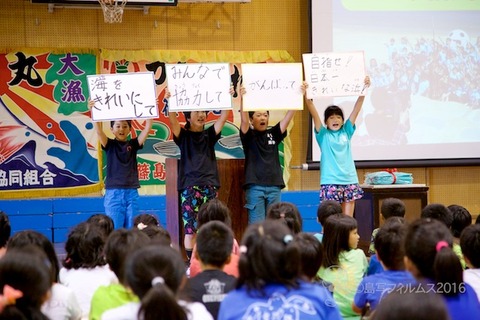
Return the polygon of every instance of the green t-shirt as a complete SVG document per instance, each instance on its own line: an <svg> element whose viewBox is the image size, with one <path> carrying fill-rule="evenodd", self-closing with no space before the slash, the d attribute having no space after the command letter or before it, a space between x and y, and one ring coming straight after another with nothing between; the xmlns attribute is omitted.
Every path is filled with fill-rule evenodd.
<svg viewBox="0 0 480 320"><path fill-rule="evenodd" d="M91 320L97 320L101 319L102 314L106 311L123 305L127 303L139 301L138 297L130 290L120 284L112 284L108 286L100 286L95 292L92 298L90 311L89 318Z"/></svg>
<svg viewBox="0 0 480 320"><path fill-rule="evenodd" d="M338 306L343 318L359 318L359 315L355 314L352 309L353 300L359 284L366 272L368 267L368 261L362 249L354 249L352 250L341 252L339 256L339 267L331 267L327 268L321 267L317 274L320 278L333 284L333 297Z"/></svg>

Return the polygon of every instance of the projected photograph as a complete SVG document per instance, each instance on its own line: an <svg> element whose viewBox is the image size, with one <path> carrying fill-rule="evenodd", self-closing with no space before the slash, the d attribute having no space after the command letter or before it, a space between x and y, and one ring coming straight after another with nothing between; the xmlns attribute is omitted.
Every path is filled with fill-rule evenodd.
<svg viewBox="0 0 480 320"><path fill-rule="evenodd" d="M383 1L322 1L312 1L312 36L313 52L343 52L363 50L365 55L365 68L372 81L362 111L357 120L357 130L352 141L355 160L388 160L480 158L480 23L480 10L469 9L467 1L443 1L441 5L423 1L399 1L393 4ZM328 103L340 105L347 118L357 97L340 97L328 102L319 100L315 103L321 115ZM319 160L319 150L313 142L313 160ZM448 6L456 3L454 11Z"/></svg>

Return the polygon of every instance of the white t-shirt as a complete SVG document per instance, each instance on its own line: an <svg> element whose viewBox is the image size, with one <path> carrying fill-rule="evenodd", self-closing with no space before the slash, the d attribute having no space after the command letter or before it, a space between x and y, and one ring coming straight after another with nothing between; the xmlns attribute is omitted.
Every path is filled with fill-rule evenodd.
<svg viewBox="0 0 480 320"><path fill-rule="evenodd" d="M480 269L466 269L468 270L464 270L463 276L464 280L464 282L470 285L474 290L480 302Z"/></svg>
<svg viewBox="0 0 480 320"><path fill-rule="evenodd" d="M59 283L54 283L51 289L51 295L49 299L42 304L41 310L49 319L54 320L78 320L82 318L82 310L76 297L73 290Z"/></svg>
<svg viewBox="0 0 480 320"><path fill-rule="evenodd" d="M132 302L116 308L105 311L101 316L101 320L137 320L137 315L140 308L140 302ZM203 304L198 302L186 302L181 300L177 302L188 311L188 320L213 320L213 316L211 315Z"/></svg>
<svg viewBox="0 0 480 320"><path fill-rule="evenodd" d="M106 286L119 282L116 276L110 269L108 265L103 266L99 266L92 269L81 268L77 269L71 269L61 268L59 274L60 283L72 289L76 296L82 310L82 318L88 318L92 296L99 286L103 285Z"/></svg>

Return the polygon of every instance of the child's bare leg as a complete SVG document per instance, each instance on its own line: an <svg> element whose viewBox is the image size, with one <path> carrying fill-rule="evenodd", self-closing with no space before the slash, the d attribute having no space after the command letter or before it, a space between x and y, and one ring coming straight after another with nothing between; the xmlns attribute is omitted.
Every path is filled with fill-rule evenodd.
<svg viewBox="0 0 480 320"><path fill-rule="evenodd" d="M343 213L352 217L353 217L355 205L355 201L351 201L349 202L344 202L341 204L342 206Z"/></svg>

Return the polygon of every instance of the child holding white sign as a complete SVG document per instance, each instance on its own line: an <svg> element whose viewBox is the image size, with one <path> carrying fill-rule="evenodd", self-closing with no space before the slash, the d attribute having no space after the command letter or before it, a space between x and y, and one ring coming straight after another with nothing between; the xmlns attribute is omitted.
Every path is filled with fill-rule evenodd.
<svg viewBox="0 0 480 320"><path fill-rule="evenodd" d="M355 103L354 108L346 122L342 110L339 106L332 105L326 108L324 112L325 127L322 123L319 115L312 100L310 99L305 99L309 111L313 119L315 130L315 136L321 151L320 170L321 174L320 189L320 202L324 200L334 200L338 202L342 205L343 213L353 217L355 200L363 198L363 191L360 187L351 150L351 139L356 129L355 124L356 119L362 107L365 97L364 95L360 95ZM364 88L370 87L370 79L367 75L364 80ZM301 87L305 94L309 84L305 81Z"/></svg>
<svg viewBox="0 0 480 320"><path fill-rule="evenodd" d="M240 107L241 115L240 136L245 156L245 187L246 202L245 206L248 212L248 223L250 224L265 220L268 206L281 201L281 190L285 187L278 149L279 145L287 135L287 128L295 113L295 110L288 110L283 119L274 126L269 128L268 125L270 113L266 110L262 110L246 112L243 111L243 96L246 92L245 87L240 87Z"/></svg>
<svg viewBox="0 0 480 320"><path fill-rule="evenodd" d="M217 190L220 186L215 150L215 145L220 138L222 129L228 117L230 110L222 110L220 116L213 125L205 128L207 117L207 111L183 111L186 121L184 128L180 125L176 112L169 112L169 120L174 142L176 143L180 150L180 157L177 187L180 195L180 203L184 228L184 247L189 262L192 255L197 228L196 224L196 216L201 205L218 196ZM165 98L170 98L170 92L166 88Z"/></svg>
<svg viewBox="0 0 480 320"><path fill-rule="evenodd" d="M94 122L95 129L103 150L105 150L107 159L106 170L104 205L106 215L112 218L115 229L122 228L132 228L132 218L138 214L138 198L139 200L138 188L140 188L137 164L137 151L142 149L153 123L153 119L146 119L144 127L139 136L134 138L128 139L129 134L131 130L131 120L118 120L110 121L110 129L115 139L108 138L102 128L102 122ZM89 108L94 107L95 101L89 99Z"/></svg>

